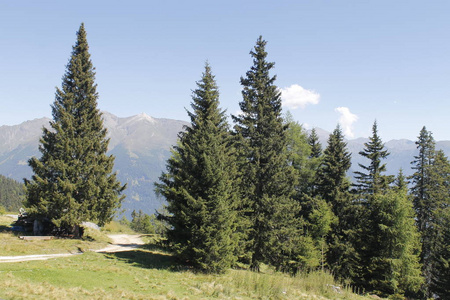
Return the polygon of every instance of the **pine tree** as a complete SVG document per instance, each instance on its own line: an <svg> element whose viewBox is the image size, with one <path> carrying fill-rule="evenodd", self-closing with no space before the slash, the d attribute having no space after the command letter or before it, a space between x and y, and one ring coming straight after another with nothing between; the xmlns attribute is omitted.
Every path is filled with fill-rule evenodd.
<svg viewBox="0 0 450 300"><path fill-rule="evenodd" d="M225 112L219 108L219 92L209 65L207 63L202 78L197 84L197 88L193 93L191 106L193 111L188 113L191 120L191 125L185 128L185 132L180 132L178 145L174 148L172 156L167 162L167 172L160 177L161 182L156 184L158 192L166 198L169 215L166 219L171 227L167 234L176 255L182 260L191 264L197 269L207 272L220 273L230 267L236 259L235 250L237 241L236 228L236 166L233 149L230 145L231 137L226 119Z"/></svg>
<svg viewBox="0 0 450 300"><path fill-rule="evenodd" d="M370 195L379 193L387 190L389 185L393 181L393 177L381 174L386 171L386 164L382 164L382 160L387 158L389 156L389 152L385 148L380 137L378 135L377 122L375 121L372 128L372 135L367 143L364 144L365 148L359 152L360 155L370 160L370 164L368 166L361 164L358 165L366 172L359 171L355 172L355 178L357 182L356 186L361 194Z"/></svg>
<svg viewBox="0 0 450 300"><path fill-rule="evenodd" d="M421 262L423 266L423 273L425 277L425 284L422 291L426 297L432 297L432 292L430 286L432 278L433 262L433 255L435 239L437 234L436 229L436 211L439 207L439 202L448 195L447 186L448 176L445 169L446 159L442 153L437 157L435 149L435 142L431 132L426 130L425 125L421 130L416 144L419 153L415 156L413 161L411 162L414 173L410 178L412 182L411 193L413 197L413 202L416 215L416 224L421 236L422 249L421 256Z"/></svg>
<svg viewBox="0 0 450 300"><path fill-rule="evenodd" d="M413 201L417 216L417 225L420 232L424 232L429 226L428 221L432 212L433 207L430 207L430 201L429 189L430 171L435 155L435 142L431 132L427 131L425 125L421 130L418 139L416 143L419 153L411 163L413 165L412 169L415 170L414 174L410 177L412 184L411 192L414 197Z"/></svg>
<svg viewBox="0 0 450 300"><path fill-rule="evenodd" d="M266 61L267 54L265 50L266 42L260 36L253 51L250 52L254 64L241 80L243 100L240 102L241 114L233 117L235 124L235 133L237 137L237 147L241 157L242 198L246 200L246 210L250 226L248 234L249 250L251 257L251 267L258 271L261 262L269 263L279 268L284 268L291 259L296 247L296 241L299 237L298 226L295 216L300 209L293 199L295 183L294 169L288 165L286 131L288 127L283 125L280 93L275 84L276 76L270 76L269 72L274 67L274 63Z"/></svg>
<svg viewBox="0 0 450 300"><path fill-rule="evenodd" d="M334 201L338 192L345 192L349 190L350 184L346 174L351 166L351 154L347 148L347 144L344 140L344 136L339 124L330 136L329 136L327 148L324 150L322 163L318 171L317 178L319 194L325 200L330 203Z"/></svg>
<svg viewBox="0 0 450 300"><path fill-rule="evenodd" d="M441 287L440 284L449 283L450 265L449 266L450 259L449 254L450 246L449 231L450 191L450 162L442 150L438 150L435 154L429 173L429 188L428 190L429 198L427 210L429 219L422 235L423 251L422 257L424 265L423 270L426 277L426 287L428 298L437 293L443 299L448 298L450 289L447 284L447 288Z"/></svg>
<svg viewBox="0 0 450 300"><path fill-rule="evenodd" d="M29 160L29 164L34 174L31 180L25 180L27 192L27 202L28 212L38 218L42 219L47 218L55 225L61 229L78 235L78 228L82 221L94 221L101 225L111 220L124 197L119 196L125 188L117 181L115 172L113 174L114 157L106 155L108 148L109 141L106 137L107 132L103 125L102 115L97 107L98 95L96 91L95 72L90 57L84 24L81 24L73 51L62 80L62 89L57 89L54 103L52 107L53 120L50 124L51 130L44 128L39 148L42 155L40 159L34 157Z"/></svg>
<svg viewBox="0 0 450 300"><path fill-rule="evenodd" d="M319 158L322 154L322 146L320 142L319 143L319 138L318 136L315 128L313 128L308 138L308 144L310 145L311 149L310 158Z"/></svg>
<svg viewBox="0 0 450 300"><path fill-rule="evenodd" d="M353 203L353 197L350 193L350 181L347 177L347 172L351 166L351 154L348 150L342 131L339 124L328 139L328 144L323 153L322 158L322 162L317 173L316 179L318 185L316 194L327 202L331 209L336 219L327 238L328 249L327 254L327 264L340 279L358 277L355 273L358 263L358 259L354 244L358 221L358 212L356 207Z"/></svg>

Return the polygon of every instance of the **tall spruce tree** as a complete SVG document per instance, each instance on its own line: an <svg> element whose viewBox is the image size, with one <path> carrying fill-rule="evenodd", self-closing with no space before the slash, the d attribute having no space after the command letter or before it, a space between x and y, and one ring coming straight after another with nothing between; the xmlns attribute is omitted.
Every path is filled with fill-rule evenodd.
<svg viewBox="0 0 450 300"><path fill-rule="evenodd" d="M410 193L413 197L413 202L416 215L416 224L421 236L422 249L421 256L421 262L423 266L423 273L425 277L425 284L422 291L426 297L431 297L431 291L429 288L432 280L433 258L432 252L435 236L435 213L438 206L438 199L432 196L441 196L436 192L442 192L441 187L445 188L442 184L444 180L437 171L441 163L445 160L439 160L436 166L435 161L436 155L435 146L435 142L431 132L424 126L421 130L417 141L416 142L418 153L411 162L414 173L410 178L412 185Z"/></svg>
<svg viewBox="0 0 450 300"><path fill-rule="evenodd" d="M52 221L54 225L66 231L78 234L78 227L82 221L94 221L102 225L111 220L116 210L120 205L124 196L119 196L126 187L121 185L113 171L114 157L106 155L108 148L109 140L106 136L107 132L103 125L102 115L97 107L98 95L96 89L94 68L91 62L84 24L81 24L77 36L77 40L62 80L62 89L57 89L52 111L53 119L50 123L51 129L44 128L39 148L42 155L39 159L34 157L29 160L29 164L34 174L31 180L25 180L27 192L27 204L28 212L40 219L47 218Z"/></svg>
<svg viewBox="0 0 450 300"><path fill-rule="evenodd" d="M192 124L179 134L179 144L174 148L172 156L167 162L167 172L160 177L161 182L156 184L157 190L167 201L168 221L170 228L167 234L177 256L201 271L219 273L230 267L236 259L235 252L237 240L236 229L236 206L237 202L236 181L236 165L229 130L224 111L219 108L219 92L209 65L207 63L202 78L197 84L197 88L193 93L191 106L193 111L188 113Z"/></svg>
<svg viewBox="0 0 450 300"><path fill-rule="evenodd" d="M450 200L450 162L441 149L435 153L434 159L429 174L429 187L428 192L430 201L428 203L429 217L427 226L422 237L424 254L422 255L424 266L423 271L427 279L426 294L429 298L435 294L444 299L448 298L450 294L444 291L450 291L448 285L446 289L439 285L450 282L447 274L450 274L449 255L450 243L448 226L449 222Z"/></svg>
<svg viewBox="0 0 450 300"><path fill-rule="evenodd" d="M234 117L238 151L242 157L240 166L242 182L241 197L246 200L247 210L247 217L250 222L250 227L248 232L249 252L251 256L251 267L255 270L259 270L260 262L266 262L282 269L291 260L296 248L296 239L300 238L296 216L300 208L293 199L295 180L293 167L288 164L286 131L288 126L283 125L280 92L274 83L277 77L269 74L275 63L265 61L268 54L265 50L266 42L260 36L253 51L249 52L253 59L253 65L247 73L245 78L241 78L243 100L240 102L241 114Z"/></svg>
<svg viewBox="0 0 450 300"><path fill-rule="evenodd" d="M435 156L435 142L431 132L427 130L425 126L421 130L417 141L416 142L417 148L419 152L411 163L413 165L412 168L415 172L410 178L412 182L411 194L415 197L413 201L417 216L417 225L420 233L424 233L429 226L430 215L432 214L432 210L434 205L430 206L431 202L433 202L429 195L430 185L430 172Z"/></svg>
<svg viewBox="0 0 450 300"><path fill-rule="evenodd" d="M327 263L329 267L340 279L356 278L358 259L354 244L358 227L358 212L353 202L353 197L350 193L350 181L347 177L347 173L351 165L351 154L347 148L347 144L344 140L344 136L339 124L328 139L328 144L323 153L322 158L322 162L317 173L316 180L318 184L316 194L325 200L331 208L336 220L331 225L331 230L328 235L327 242L328 246L327 259Z"/></svg>
<svg viewBox="0 0 450 300"><path fill-rule="evenodd" d="M359 171L355 172L355 178L357 182L356 186L361 194L368 195L376 194L387 190L389 185L393 181L394 177L381 174L386 171L386 164L382 164L382 160L387 158L390 153L386 150L382 141L378 133L377 122L375 121L372 128L372 135L367 143L364 144L365 148L359 152L360 155L370 160L369 165L358 164L364 171Z"/></svg>

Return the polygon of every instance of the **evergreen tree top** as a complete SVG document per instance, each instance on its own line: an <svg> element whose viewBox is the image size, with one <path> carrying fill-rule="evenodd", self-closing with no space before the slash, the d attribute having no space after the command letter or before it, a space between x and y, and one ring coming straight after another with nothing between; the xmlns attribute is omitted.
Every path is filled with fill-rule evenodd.
<svg viewBox="0 0 450 300"><path fill-rule="evenodd" d="M369 137L369 141L363 145L366 147L358 154L370 160L369 165L359 164L359 167L366 171L364 172L359 171L355 172L358 184L354 184L361 189L363 193L373 194L378 192L385 191L390 183L393 181L393 176L382 175L382 173L386 171L386 164L382 164L382 160L387 158L390 154L385 148L384 144L378 134L377 122L375 121L372 128L372 136Z"/></svg>
<svg viewBox="0 0 450 300"><path fill-rule="evenodd" d="M405 176L404 175L403 170L401 167L396 178L395 179L394 183L396 188L399 190L403 191L407 191L408 189L408 182Z"/></svg>
<svg viewBox="0 0 450 300"><path fill-rule="evenodd" d="M191 120L192 128L197 128L200 122L211 122L217 126L222 123L222 125L228 127L225 115L226 110L220 110L219 105L219 93L217 85L215 81L215 77L212 73L211 68L207 61L205 64L205 70L202 74L202 79L196 83L197 85L197 89L193 91L191 107L194 111L188 113Z"/></svg>
<svg viewBox="0 0 450 300"><path fill-rule="evenodd" d="M424 166L431 164L435 153L435 141L432 135L432 132L427 130L425 126L423 126L418 137L418 139L415 143L419 151L418 155L414 156L414 160L410 163L413 164L412 169L416 170L419 172L423 172Z"/></svg>
<svg viewBox="0 0 450 300"><path fill-rule="evenodd" d="M246 77L241 77L240 81L243 88L242 94L244 99L240 103L240 107L244 115L248 118L252 119L266 116L274 114L281 120L281 93L275 85L276 75L270 77L270 70L274 67L275 63L266 61L267 53L265 47L267 43L260 35L254 48L250 53L253 58L253 66L246 73Z"/></svg>
<svg viewBox="0 0 450 300"><path fill-rule="evenodd" d="M313 128L308 138L308 144L310 145L311 149L310 159L311 158L317 158L321 156L322 154L322 146L320 142L315 128Z"/></svg>
<svg viewBox="0 0 450 300"><path fill-rule="evenodd" d="M361 152L360 150L359 154L367 158L372 159L372 158L379 159L383 159L387 157L390 153L386 150L382 150L384 149L384 144L381 139L381 138L378 134L377 122L375 121L372 127L372 136L369 137L369 141L364 144L365 148Z"/></svg>

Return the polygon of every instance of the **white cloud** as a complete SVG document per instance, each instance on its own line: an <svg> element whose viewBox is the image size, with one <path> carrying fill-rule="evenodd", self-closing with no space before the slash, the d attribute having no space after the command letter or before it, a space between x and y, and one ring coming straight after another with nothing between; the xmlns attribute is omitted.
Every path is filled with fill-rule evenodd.
<svg viewBox="0 0 450 300"><path fill-rule="evenodd" d="M303 108L308 104L319 104L320 94L310 90L305 89L299 85L294 84L289 87L279 89L281 90L282 105L287 107L291 109L297 109L298 107Z"/></svg>
<svg viewBox="0 0 450 300"><path fill-rule="evenodd" d="M346 107L339 107L335 109L335 111L341 114L341 115L338 121L341 126L343 130L343 133L348 137L353 138L354 136L352 125L358 120L358 116L350 112L350 110Z"/></svg>

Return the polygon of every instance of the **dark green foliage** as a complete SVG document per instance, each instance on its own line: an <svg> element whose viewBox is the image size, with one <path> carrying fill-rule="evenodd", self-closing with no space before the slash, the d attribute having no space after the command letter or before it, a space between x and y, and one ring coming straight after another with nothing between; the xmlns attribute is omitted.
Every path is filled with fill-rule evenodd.
<svg viewBox="0 0 450 300"><path fill-rule="evenodd" d="M246 202L246 215L250 223L247 240L249 244L248 250L251 255L251 265L253 269L258 270L261 262L269 263L279 268L289 268L289 262L295 259L299 238L298 223L296 216L301 207L293 200L295 181L295 173L293 167L288 164L286 126L283 124L280 93L275 84L276 77L269 74L275 63L266 62L267 53L265 49L266 43L261 36L257 41L256 45L250 53L253 59L253 65L247 73L245 78L241 78L243 100L240 102L241 114L234 117L238 152L240 156L240 170L242 174L242 197Z"/></svg>
<svg viewBox="0 0 450 300"><path fill-rule="evenodd" d="M329 137L328 141L328 145L324 152L322 159L322 162L317 173L318 190L317 194L330 203L334 201L338 192L346 192L349 190L350 184L346 174L351 166L351 154L347 148L347 144L344 140L344 137L340 126L338 126Z"/></svg>
<svg viewBox="0 0 450 300"><path fill-rule="evenodd" d="M449 189L450 179L450 166L448 161L442 151L435 152L435 142L430 131L423 127L416 142L417 147L419 152L412 162L414 173L410 178L412 182L411 193L416 214L416 224L421 235L422 248L421 259L423 266L423 273L425 277L425 284L422 290L426 297L431 297L433 292L430 288L432 281L436 255L435 254L437 242L436 239L441 235L440 228L437 224L437 213L450 199Z"/></svg>
<svg viewBox="0 0 450 300"><path fill-rule="evenodd" d="M385 148L380 137L378 135L377 123L375 121L372 128L372 135L370 138L369 142L365 143L365 148L359 152L360 155L370 160L370 162L368 166L361 164L358 165L364 170L363 172L359 171L355 172L355 177L357 181L355 185L358 189L359 193L363 195L370 195L386 191L389 185L393 181L393 177L381 174L386 171L386 164L382 164L382 160L387 158L389 152Z"/></svg>
<svg viewBox="0 0 450 300"><path fill-rule="evenodd" d="M83 23L77 33L77 40L62 80L62 89L57 89L54 103L52 107L53 120L50 124L51 130L44 128L39 148L42 155L39 159L34 157L28 161L34 173L31 180L25 180L27 192L27 201L26 205L30 214L40 218L48 218L58 227L66 231L77 233L78 226L84 221L92 221L102 225L111 220L123 197L119 196L125 187L117 181L116 174L112 172L115 157L106 155L109 141L106 137L107 133L103 126L101 114L97 108L97 97L94 69L90 57Z"/></svg>
<svg viewBox="0 0 450 300"><path fill-rule="evenodd" d="M19 208L23 206L23 203L25 199L25 194L24 185L12 179L6 177L0 174L0 205L4 207L7 211L12 212L18 212Z"/></svg>
<svg viewBox="0 0 450 300"><path fill-rule="evenodd" d="M419 262L420 246L420 241L418 232L414 224L414 211L411 202L408 197L406 188L405 189L392 190L382 194L375 194L371 196L370 207L370 215L367 228L369 228L364 237L367 244L370 255L365 266L364 284L368 290L371 290L383 296L395 294L412 294L418 291L423 281L421 274L421 266Z"/></svg>
<svg viewBox="0 0 450 300"><path fill-rule="evenodd" d="M429 194L430 188L430 171L435 155L435 142L431 132L427 131L425 125L420 132L420 134L416 143L419 153L411 163L413 165L412 168L416 172L410 177L412 184L411 193L414 197L413 201L417 216L417 225L420 232L424 232L430 227L428 223L429 220L435 205L432 204L433 200L431 199Z"/></svg>
<svg viewBox="0 0 450 300"><path fill-rule="evenodd" d="M436 223L437 234L436 234L434 250L432 256L433 264L433 268L431 271L431 278L430 289L432 293L438 296L438 299L449 299L450 295L450 207L447 202L447 207L440 209L437 214Z"/></svg>
<svg viewBox="0 0 450 300"><path fill-rule="evenodd" d="M350 181L346 175L351 165L351 154L348 150L341 128L337 126L333 133L329 135L328 144L323 153L321 164L317 173L316 180L318 185L316 194L327 202L335 218L335 222L331 223L331 230L327 238L328 251L327 252L327 263L336 276L342 279L354 278L358 264L357 255L354 244L355 236L358 229L358 212L353 202L353 196L349 193L350 185Z"/></svg>
<svg viewBox="0 0 450 300"><path fill-rule="evenodd" d="M233 149L230 145L231 139L225 114L219 107L219 93L209 66L206 65L201 81L197 82L197 88L193 93L192 112L188 112L191 120L191 126L186 128L185 132L180 133L178 145L174 148L172 156L167 163L167 172L160 177L161 183L156 183L157 191L168 201L167 210L169 215L165 217L170 226L167 235L175 253L180 259L191 264L196 268L208 272L222 272L232 265L236 259L235 254L238 237L236 233L236 207L237 203L236 182L236 166Z"/></svg>
<svg viewBox="0 0 450 300"><path fill-rule="evenodd" d="M428 295L438 294L443 299L448 298L450 289L448 285L440 287L438 283L450 283L449 274L450 274L449 257L449 247L450 243L449 234L450 189L450 163L442 150L438 150L435 154L431 167L429 171L428 190L429 200L426 214L429 218L426 223L422 238L422 248L425 253L422 256L424 266L423 270L426 277L428 289Z"/></svg>
<svg viewBox="0 0 450 300"><path fill-rule="evenodd" d="M319 158L322 154L322 146L319 141L315 128L313 128L308 138L308 144L310 145L311 149L310 158Z"/></svg>

